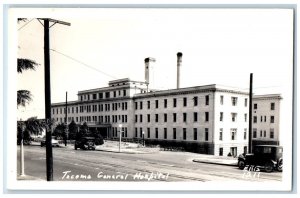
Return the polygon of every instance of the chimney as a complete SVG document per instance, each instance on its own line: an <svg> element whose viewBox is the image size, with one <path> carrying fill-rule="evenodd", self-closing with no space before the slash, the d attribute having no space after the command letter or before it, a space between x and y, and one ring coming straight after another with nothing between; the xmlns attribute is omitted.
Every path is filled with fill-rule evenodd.
<svg viewBox="0 0 300 198"><path fill-rule="evenodd" d="M177 54L177 89L181 88L180 87L180 68L182 64L182 54L183 53L179 52Z"/></svg>
<svg viewBox="0 0 300 198"><path fill-rule="evenodd" d="M150 66L150 62L155 62L155 59L150 57L146 58L145 58L144 62L145 60L145 82L147 86L147 91L148 93L149 79L149 74Z"/></svg>

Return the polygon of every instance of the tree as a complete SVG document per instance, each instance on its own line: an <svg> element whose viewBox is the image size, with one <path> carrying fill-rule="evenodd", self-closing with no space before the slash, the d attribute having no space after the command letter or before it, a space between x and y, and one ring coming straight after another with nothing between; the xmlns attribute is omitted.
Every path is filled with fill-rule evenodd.
<svg viewBox="0 0 300 198"><path fill-rule="evenodd" d="M77 124L73 121L69 124L68 128L69 132L69 139L74 140L76 137L76 133L78 132L78 128Z"/></svg>
<svg viewBox="0 0 300 198"><path fill-rule="evenodd" d="M29 118L25 121L18 121L17 124L17 141L19 145L21 138L22 126L23 124L23 139L25 144L27 143L29 144L31 140L32 140L31 135L36 135L41 134L42 131L45 130L47 124L46 123L44 119L37 119L36 117L33 117Z"/></svg>
<svg viewBox="0 0 300 198"><path fill-rule="evenodd" d="M57 139L63 139L65 136L65 129L66 127L64 123L61 123L57 125L52 134L52 135L57 137Z"/></svg>
<svg viewBox="0 0 300 198"><path fill-rule="evenodd" d="M21 73L26 70L35 70L35 69L39 64L34 61L29 59L19 58L17 60L17 72L20 73ZM31 91L25 90L18 90L17 93L17 107L22 106L24 106L31 101L32 101L32 96L30 92ZM27 20L24 18L18 18L18 22L23 22Z"/></svg>

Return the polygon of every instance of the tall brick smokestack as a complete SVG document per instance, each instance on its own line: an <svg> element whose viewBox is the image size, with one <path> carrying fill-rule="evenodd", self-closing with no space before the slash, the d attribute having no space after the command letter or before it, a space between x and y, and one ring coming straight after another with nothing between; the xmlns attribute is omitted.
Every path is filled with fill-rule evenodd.
<svg viewBox="0 0 300 198"><path fill-rule="evenodd" d="M180 87L180 68L182 65L182 55L184 55L180 52L178 52L177 55L177 89L181 88Z"/></svg>
<svg viewBox="0 0 300 198"><path fill-rule="evenodd" d="M144 62L145 60L145 82L147 85L147 93L148 91L148 87L150 82L149 81L150 64L150 62L154 62L157 61L153 58L150 57L146 58L145 58Z"/></svg>

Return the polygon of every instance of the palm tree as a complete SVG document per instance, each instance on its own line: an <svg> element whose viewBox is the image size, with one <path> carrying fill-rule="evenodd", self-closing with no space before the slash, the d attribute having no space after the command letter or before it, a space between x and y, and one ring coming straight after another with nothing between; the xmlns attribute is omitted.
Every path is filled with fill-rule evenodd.
<svg viewBox="0 0 300 198"><path fill-rule="evenodd" d="M31 69L31 70L35 70L35 69L39 64L34 61L29 59L19 58L18 57L17 67L17 71L18 73L22 73L23 71ZM32 100L32 96L30 92L31 91L25 90L18 90L17 93L17 107L20 106L24 106ZM27 20L23 18L18 18L18 22L25 21Z"/></svg>

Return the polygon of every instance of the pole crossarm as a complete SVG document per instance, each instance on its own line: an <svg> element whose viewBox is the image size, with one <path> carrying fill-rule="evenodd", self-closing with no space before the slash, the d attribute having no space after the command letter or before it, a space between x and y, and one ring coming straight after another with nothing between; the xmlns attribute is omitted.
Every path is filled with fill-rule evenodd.
<svg viewBox="0 0 300 198"><path fill-rule="evenodd" d="M49 22L53 22L53 24L48 28L50 28L56 24L58 23L59 24L70 26L71 26L71 23L62 21L49 18L38 18L39 22L41 20L48 20Z"/></svg>

